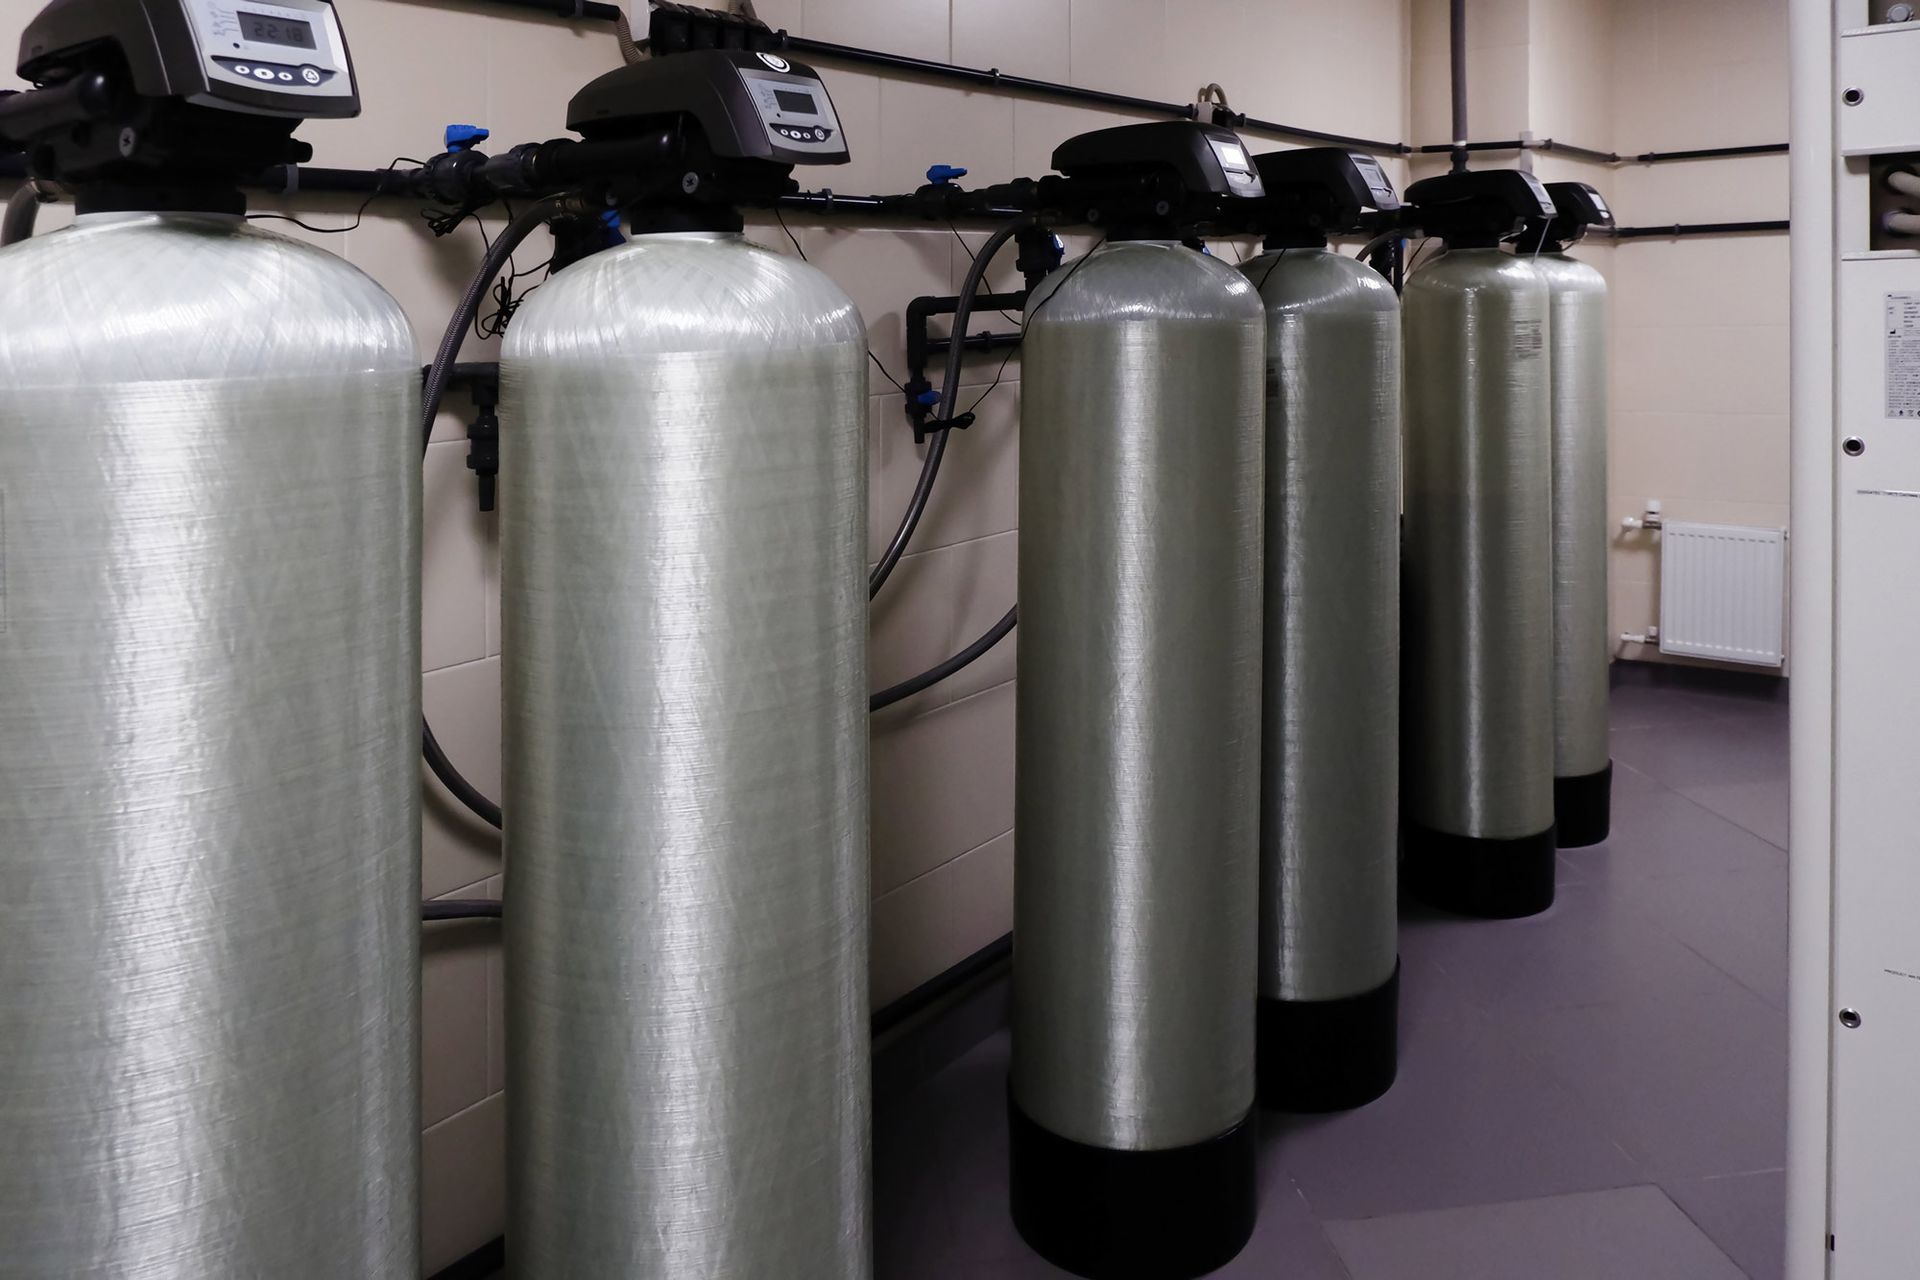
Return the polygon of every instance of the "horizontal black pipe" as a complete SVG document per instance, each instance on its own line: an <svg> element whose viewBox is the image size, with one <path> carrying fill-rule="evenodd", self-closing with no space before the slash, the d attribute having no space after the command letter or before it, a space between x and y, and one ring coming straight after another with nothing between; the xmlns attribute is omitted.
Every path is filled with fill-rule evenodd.
<svg viewBox="0 0 1920 1280"><path fill-rule="evenodd" d="M1787 143L1760 144L1713 148L1702 148L1626 155L1584 147L1551 139L1524 140L1509 139L1466 143L1466 151L1542 151L1612 164L1653 163L1786 153L1790 149ZM1449 153L1460 149L1450 144L1424 144L1416 149L1423 154Z"/></svg>
<svg viewBox="0 0 1920 1280"><path fill-rule="evenodd" d="M963 349L968 351L986 352L1011 348L1020 345L1023 335L1018 332L982 332L969 334L963 342ZM929 337L926 352L930 355L941 355L950 351L953 340L949 337Z"/></svg>
<svg viewBox="0 0 1920 1280"><path fill-rule="evenodd" d="M1664 238L1754 233L1787 232L1791 229L1789 220L1765 220L1686 224L1675 224L1667 226L1630 226L1616 227L1611 234L1616 239Z"/></svg>
<svg viewBox="0 0 1920 1280"><path fill-rule="evenodd" d="M1788 143L1763 144L1644 153L1624 158L1629 161L1637 163L1651 163L1787 153L1790 148Z"/></svg>
<svg viewBox="0 0 1920 1280"><path fill-rule="evenodd" d="M572 20L591 20L611 22L618 20L622 12L619 5L598 0L488 0L496 5L540 12Z"/></svg>
<svg viewBox="0 0 1920 1280"><path fill-rule="evenodd" d="M1194 105L1175 103L1006 73L997 68L980 68L814 39L782 31L774 34L779 47L838 61L1061 100L1147 114L1194 120L1198 115ZM1321 141L1389 154L1406 154L1412 149L1402 143L1381 141L1294 127L1273 121L1247 119L1241 127L1291 138ZM576 4L574 0L491 0L495 3L512 3L517 7L557 12L564 17L612 21L619 14L615 6L602 4Z"/></svg>
<svg viewBox="0 0 1920 1280"><path fill-rule="evenodd" d="M1617 163L1622 159L1618 154L1610 151L1603 152L1596 149L1561 142L1551 139L1546 139L1534 144L1535 148L1544 151L1604 163Z"/></svg>
<svg viewBox="0 0 1920 1280"><path fill-rule="evenodd" d="M434 899L422 902L422 919L427 922L481 919L497 919L502 917L502 904L499 900L476 899Z"/></svg>
<svg viewBox="0 0 1920 1280"><path fill-rule="evenodd" d="M996 68L978 68L780 33L785 48L855 64L872 66L1011 91L1025 92L1150 114L1164 114L1193 120L1197 111L1191 104L1178 104L1005 73Z"/></svg>
<svg viewBox="0 0 1920 1280"><path fill-rule="evenodd" d="M1231 112L1231 127L1278 135L1295 139L1313 141L1383 154L1408 155L1413 149L1406 144L1303 128ZM1216 123L1224 123L1216 113Z"/></svg>

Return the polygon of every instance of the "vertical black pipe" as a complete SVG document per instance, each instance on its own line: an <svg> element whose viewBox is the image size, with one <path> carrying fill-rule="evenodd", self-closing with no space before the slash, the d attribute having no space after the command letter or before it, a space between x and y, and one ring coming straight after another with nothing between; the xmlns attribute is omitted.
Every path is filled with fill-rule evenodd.
<svg viewBox="0 0 1920 1280"><path fill-rule="evenodd" d="M1452 170L1456 172L1466 171L1468 155L1466 144L1468 137L1466 12L1466 0L1450 0L1450 43L1453 153Z"/></svg>

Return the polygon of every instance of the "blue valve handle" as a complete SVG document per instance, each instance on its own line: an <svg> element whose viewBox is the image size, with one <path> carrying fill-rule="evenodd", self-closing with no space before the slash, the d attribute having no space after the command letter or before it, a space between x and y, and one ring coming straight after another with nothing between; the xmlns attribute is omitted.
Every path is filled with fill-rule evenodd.
<svg viewBox="0 0 1920 1280"><path fill-rule="evenodd" d="M964 167L951 166L944 164L935 164L927 170L926 175L929 182L934 185L946 185L958 178L966 176L970 170Z"/></svg>
<svg viewBox="0 0 1920 1280"><path fill-rule="evenodd" d="M490 130L482 126L462 124L451 124L446 126L444 135L445 149L449 154L465 151L487 140L490 136Z"/></svg>

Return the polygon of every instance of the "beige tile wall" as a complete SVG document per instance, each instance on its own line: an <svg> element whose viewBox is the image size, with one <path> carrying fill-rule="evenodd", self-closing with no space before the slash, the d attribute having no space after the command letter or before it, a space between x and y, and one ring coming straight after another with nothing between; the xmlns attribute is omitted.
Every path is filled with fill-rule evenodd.
<svg viewBox="0 0 1920 1280"><path fill-rule="evenodd" d="M1184 102L1208 81L1222 82L1238 110L1309 127L1393 139L1406 131L1405 0L759 0L761 16L803 35ZM962 675L875 718L873 744L873 1000L890 1001L1011 928L1013 640ZM343 7L367 105L360 120L305 127L320 165L369 167L433 151L447 122L488 124L503 143L561 135L568 96L619 59L609 31L447 0L356 0ZM425 1266L433 1272L498 1234L504 1216L501 963L490 924L433 926L424 955ZM879 686L918 672L984 632L1015 598L1018 358L967 434L955 440L928 520L872 616L872 679ZM425 701L440 738L463 771L490 795L500 793L498 556L493 517L477 513L465 458L463 403L444 415L426 460ZM933 161L967 165L976 183L1046 171L1053 146L1075 133L1133 119L1122 114L824 67L856 158L846 167L802 176L845 192L908 190ZM874 353L895 377L904 377L903 307L914 294L953 292L982 234L921 227L858 230L794 219L789 225L808 255L854 296L871 326ZM436 241L410 207L381 207L345 234L317 235L272 224L340 253L382 281L406 307L425 355L483 249L475 227ZM422 893L434 896L497 896L502 868L498 839L428 783ZM920 465L896 392L875 374L870 403L874 555L890 532ZM34 0L0 4L0 49L12 50ZM319 227L346 228L353 204L307 201L301 215ZM969 363L969 400L992 383L999 357ZM761 220L750 234L781 253L794 250L779 226ZM466 358L490 358L494 345L468 338ZM1009 264L994 276L1003 287L1018 282ZM67 217L54 208L42 224L52 230ZM1009 327L992 315L977 327Z"/></svg>
<svg viewBox="0 0 1920 1280"><path fill-rule="evenodd" d="M1788 526L1788 239L1783 234L1740 237L1642 241L1616 249L1610 503L1616 521L1658 497L1670 518ZM1787 140L1786 0L1617 0L1613 6L1614 149L1623 153L1777 142ZM1655 223L1786 218L1788 160L1779 155L1622 167L1611 178L1617 211L1624 222ZM1618 534L1612 563L1613 621L1619 631L1641 633L1658 621L1658 548L1653 534ZM1620 656L1659 659L1657 648L1622 643Z"/></svg>
<svg viewBox="0 0 1920 1280"><path fill-rule="evenodd" d="M1576 251L1608 276L1614 293L1609 515L1615 524L1656 497L1675 518L1780 526L1787 525L1787 239L1776 235L1592 244ZM1528 134L1621 154L1783 141L1787 134L1786 0L1468 0L1471 132L1476 140ZM1787 165L1784 155L1614 167L1536 153L1488 155L1483 164L1527 164L1543 181L1589 181L1606 193L1622 224L1764 220L1787 216ZM1415 142L1447 141L1447 1L1412 0L1411 78ZM1639 634L1658 622L1658 538L1644 533L1615 533L1611 561L1612 629ZM1657 647L1619 643L1620 657L1661 661ZM1429 157L1415 164L1416 177L1445 169L1444 160ZM1509 53L1516 31L1522 51Z"/></svg>

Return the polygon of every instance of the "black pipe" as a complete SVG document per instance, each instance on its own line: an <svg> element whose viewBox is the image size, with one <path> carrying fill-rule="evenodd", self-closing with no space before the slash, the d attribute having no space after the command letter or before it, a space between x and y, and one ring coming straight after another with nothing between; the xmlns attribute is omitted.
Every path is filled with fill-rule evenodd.
<svg viewBox="0 0 1920 1280"><path fill-rule="evenodd" d="M1466 35L1466 0L1450 0L1450 57L1452 136L1452 172L1466 171L1468 154L1468 83Z"/></svg>
<svg viewBox="0 0 1920 1280"><path fill-rule="evenodd" d="M1190 104L1177 104L1101 90L1090 89L1005 73L996 68L983 69L796 36L778 32L782 47L833 59L1011 91L1028 92L1150 114L1164 114L1186 119L1195 119L1197 110Z"/></svg>
<svg viewBox="0 0 1920 1280"><path fill-rule="evenodd" d="M1579 146L1550 139L1545 139L1533 144L1536 149L1593 161L1610 164L1619 163L1622 159L1617 153Z"/></svg>
<svg viewBox="0 0 1920 1280"><path fill-rule="evenodd" d="M1429 154L1489 151L1544 151L1611 164L1654 163L1788 153L1790 144L1780 143L1692 149L1623 155L1548 139L1529 140L1508 139L1464 143L1426 144L1415 148L1419 153Z"/></svg>
<svg viewBox="0 0 1920 1280"><path fill-rule="evenodd" d="M589 20L616 22L622 17L620 5L593 0L489 0L496 5L534 11L571 20Z"/></svg>
<svg viewBox="0 0 1920 1280"><path fill-rule="evenodd" d="M1408 155L1414 150L1405 143L1390 142L1349 135L1302 128L1216 108L1213 115L1214 123L1227 125L1236 129L1248 129L1300 140L1313 141L1383 154Z"/></svg>
<svg viewBox="0 0 1920 1280"><path fill-rule="evenodd" d="M432 922L502 918L502 905L499 900L487 899L435 899L422 902L422 922Z"/></svg>
<svg viewBox="0 0 1920 1280"><path fill-rule="evenodd" d="M1774 143L1661 152L1649 152L1631 156L1625 159L1638 163L1655 163L1717 158L1788 153L1790 147L1789 143Z"/></svg>
<svg viewBox="0 0 1920 1280"><path fill-rule="evenodd" d="M771 34L776 47L844 62L1049 98L1058 101L1088 104L1140 113L1195 120L1198 114L1194 106L1010 74L995 68L979 68L820 40L778 31ZM1388 154L1407 154L1412 149L1403 143L1374 140L1299 128L1271 121L1246 119L1243 127L1292 138L1314 140ZM494 3L550 12L566 18L614 21L620 16L617 6L570 0L490 0Z"/></svg>
<svg viewBox="0 0 1920 1280"><path fill-rule="evenodd" d="M983 353L1017 347L1024 336L1018 332L982 332L967 335L963 343L963 349L972 352ZM945 354L951 347L953 339L949 337L932 337L927 340L926 350L929 355Z"/></svg>
<svg viewBox="0 0 1920 1280"><path fill-rule="evenodd" d="M1761 221L1738 221L1694 224L1675 224L1668 226L1630 226L1616 227L1611 234L1618 239L1631 239L1781 232L1790 231L1790 223L1787 219Z"/></svg>

